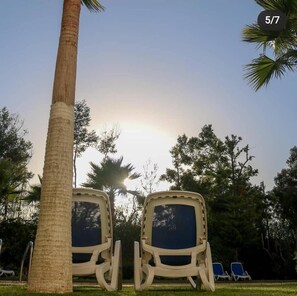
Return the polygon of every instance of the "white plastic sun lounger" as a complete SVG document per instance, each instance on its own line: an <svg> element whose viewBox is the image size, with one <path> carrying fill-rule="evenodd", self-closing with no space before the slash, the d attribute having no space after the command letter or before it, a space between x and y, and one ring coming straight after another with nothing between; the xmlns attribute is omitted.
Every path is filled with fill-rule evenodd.
<svg viewBox="0 0 297 296"><path fill-rule="evenodd" d="M72 242L73 264L73 276L81 276L96 275L97 280L101 288L110 291L114 291L121 288L121 275L120 271L121 265L121 245L120 241L115 241L115 248L113 253L113 235L110 203L108 195L104 192L98 190L83 188L74 188L73 193L72 224Z"/></svg>
<svg viewBox="0 0 297 296"><path fill-rule="evenodd" d="M211 253L210 246L207 239L207 221L205 203L203 198L199 193L180 191L167 191L154 193L147 196L144 204L141 233L141 243L134 242L134 282L136 290L143 290L149 288L152 284L155 277L178 278L187 278L193 288L200 288L202 284L206 290L215 291ZM197 283L193 278L197 276Z"/></svg>

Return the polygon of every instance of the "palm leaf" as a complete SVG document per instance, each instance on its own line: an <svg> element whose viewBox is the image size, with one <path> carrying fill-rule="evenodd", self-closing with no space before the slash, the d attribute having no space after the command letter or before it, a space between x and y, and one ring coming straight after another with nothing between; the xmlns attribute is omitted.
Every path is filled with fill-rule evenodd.
<svg viewBox="0 0 297 296"><path fill-rule="evenodd" d="M86 6L90 11L96 11L94 12L100 11L104 11L104 9L105 9L103 5L102 6L98 0L81 0L81 4Z"/></svg>
<svg viewBox="0 0 297 296"><path fill-rule="evenodd" d="M297 62L297 1L287 0L255 0L260 6L266 10L279 10L286 14L288 19L285 28L280 31L265 31L261 29L259 25L255 24L249 25L244 28L242 32L242 37L243 41L257 44L257 48L263 48L263 53L259 58L255 59L249 64L245 66L246 73L244 76L248 81L249 84L256 90L269 83L272 78L279 78L283 76L287 70L291 71L296 70ZM268 46L274 56L273 60L265 55L265 51Z"/></svg>
<svg viewBox="0 0 297 296"><path fill-rule="evenodd" d="M292 68L297 66L297 50L295 49L290 49L292 50L288 50L283 56L286 60L287 58L288 63L292 66Z"/></svg>
<svg viewBox="0 0 297 296"><path fill-rule="evenodd" d="M274 60L270 58L265 55L262 55L258 58L251 61L253 62L245 66L247 72L244 77L253 88L257 91L263 86L268 84L272 78L281 78L285 73L287 69L293 71L293 65L289 60L294 58L285 55L280 57ZM296 61L296 56L295 59Z"/></svg>
<svg viewBox="0 0 297 296"><path fill-rule="evenodd" d="M283 12L288 15L288 14L293 12L297 12L297 3L296 1L288 0L255 0L258 5L259 5L266 10L279 10Z"/></svg>
<svg viewBox="0 0 297 296"><path fill-rule="evenodd" d="M252 25L248 25L243 29L242 34L242 40L246 42L253 43L258 43L257 48L263 47L265 50L267 46L272 47L273 47L273 41L277 38L278 38L280 33L275 31L264 31L258 24L254 24Z"/></svg>
<svg viewBox="0 0 297 296"><path fill-rule="evenodd" d="M264 52L267 47L269 47L274 51L276 55L282 54L289 49L296 48L297 44L296 42L297 38L296 34L297 30L297 19L289 19L285 29L280 31L266 31L262 30L258 24L248 25L242 30L242 41L252 43L257 43L257 49L263 47Z"/></svg>

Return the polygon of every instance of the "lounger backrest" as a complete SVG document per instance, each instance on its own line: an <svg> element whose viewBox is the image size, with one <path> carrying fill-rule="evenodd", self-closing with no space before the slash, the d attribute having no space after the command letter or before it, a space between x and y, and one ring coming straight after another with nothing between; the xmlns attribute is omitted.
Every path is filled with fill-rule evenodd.
<svg viewBox="0 0 297 296"><path fill-rule="evenodd" d="M207 239L206 213L204 201L201 195L190 192L169 191L165 192L160 192L151 194L146 198L144 206L144 213L142 227L142 238L146 238L147 245L148 244L155 247L166 249L184 249L194 247L200 244L202 238ZM190 256L182 256L173 258L169 256L162 256L161 261L166 264L173 265L182 265L189 264L190 260Z"/></svg>
<svg viewBox="0 0 297 296"><path fill-rule="evenodd" d="M146 236L148 244L152 244L152 234L153 230L158 228L162 229L161 225L166 225L169 231L174 231L175 224L179 224L179 227L183 227L190 232L195 232L196 240L195 245L200 244L200 238L203 238L207 240L207 231L206 212L204 199L200 194L191 192L167 191L150 194L147 197L144 204L144 211L142 225L142 238ZM171 248L175 248L173 244Z"/></svg>
<svg viewBox="0 0 297 296"><path fill-rule="evenodd" d="M82 253L73 253L73 261L77 263L78 262L89 261L92 252L86 253L86 250L91 250L90 247L95 247L105 242L107 237L112 237L112 232L111 217L109 199L106 193L98 190L83 188L73 188L72 219L72 247L79 247Z"/></svg>
<svg viewBox="0 0 297 296"><path fill-rule="evenodd" d="M232 263L231 264L231 271L236 275L243 275L245 274L244 271L242 264L239 262L234 262Z"/></svg>
<svg viewBox="0 0 297 296"><path fill-rule="evenodd" d="M166 205L159 205L154 207L153 219L152 224L152 245L156 247L168 249L180 249L194 247L196 244L196 225L195 208L192 206L181 204L168 204Z"/></svg>

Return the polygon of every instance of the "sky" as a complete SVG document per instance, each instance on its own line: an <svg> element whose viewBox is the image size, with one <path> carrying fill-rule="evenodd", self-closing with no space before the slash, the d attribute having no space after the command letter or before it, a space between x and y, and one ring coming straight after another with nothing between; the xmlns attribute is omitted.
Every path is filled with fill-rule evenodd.
<svg viewBox="0 0 297 296"><path fill-rule="evenodd" d="M243 77L243 67L261 53L254 45L242 42L241 31L245 25L255 23L261 8L252 0L149 0L101 0L106 10L101 13L92 13L82 6L80 24L76 94L76 101L85 99L91 110L91 128L99 133L117 124L122 132L117 143L118 156L124 156L124 164L133 163L137 172L143 173L143 167L149 159L158 165L160 174L172 166L169 150L176 142L178 135L197 136L205 124L212 124L215 134L222 139L228 135L234 134L243 138L242 145L249 144L254 159L251 165L259 170L259 175L251 181L258 185L263 180L268 191L274 186L274 177L286 166L290 148L297 144L297 127L296 73L288 73L282 80L273 80L268 87L255 92ZM0 108L6 106L11 113L17 113L24 121L24 126L28 131L27 139L33 143L33 156L28 168L36 175L32 182L37 181L37 174L42 174L47 129L62 10L62 0L1 0L0 21ZM88 149L78 161L78 185L86 180L86 175L90 170L89 161L99 164L102 157L95 149ZM157 189L167 189L169 184L161 183Z"/></svg>

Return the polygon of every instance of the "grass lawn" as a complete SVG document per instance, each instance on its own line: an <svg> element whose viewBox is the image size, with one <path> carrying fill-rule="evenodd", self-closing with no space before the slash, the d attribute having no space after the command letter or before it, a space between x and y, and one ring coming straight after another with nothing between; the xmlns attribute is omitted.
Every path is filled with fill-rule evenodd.
<svg viewBox="0 0 297 296"><path fill-rule="evenodd" d="M192 290L190 287L180 286L156 286L147 291L137 292L134 291L133 287L124 287L122 291L116 292L107 292L95 287L74 287L74 294L64 294L62 295L84 296L82 295L91 296L112 296L114 295L121 296L184 296L201 294L202 295L225 296L265 296L276 296L297 295L297 283L267 284L256 283L250 284L220 284L216 285L216 290L214 293L210 292ZM25 296L54 295L52 294L27 293L25 286L0 286L0 296L14 296L25 295ZM62 294L53 294L57 296Z"/></svg>

